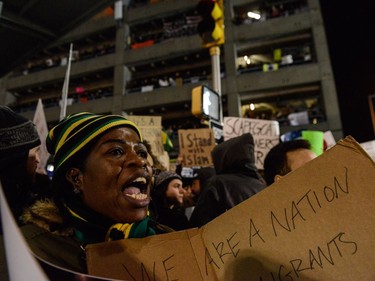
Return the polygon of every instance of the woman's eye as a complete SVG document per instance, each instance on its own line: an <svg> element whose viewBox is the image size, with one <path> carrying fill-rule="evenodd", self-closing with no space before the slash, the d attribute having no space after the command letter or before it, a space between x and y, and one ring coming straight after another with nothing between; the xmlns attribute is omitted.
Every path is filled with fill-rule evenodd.
<svg viewBox="0 0 375 281"><path fill-rule="evenodd" d="M146 159L148 155L148 151L146 147L141 143L138 143L133 146L133 148L134 150L138 156Z"/></svg>
<svg viewBox="0 0 375 281"><path fill-rule="evenodd" d="M148 152L144 150L139 150L138 152L137 150L137 155L138 155L143 158L147 158L148 154Z"/></svg>
<svg viewBox="0 0 375 281"><path fill-rule="evenodd" d="M121 155L124 153L122 149L118 148L114 148L116 149L113 149L110 151L110 155L111 154L116 156Z"/></svg>

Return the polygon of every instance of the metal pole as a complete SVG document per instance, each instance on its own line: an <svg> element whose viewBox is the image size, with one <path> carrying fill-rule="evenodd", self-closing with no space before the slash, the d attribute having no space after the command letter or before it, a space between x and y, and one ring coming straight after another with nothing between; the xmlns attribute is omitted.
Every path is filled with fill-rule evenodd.
<svg viewBox="0 0 375 281"><path fill-rule="evenodd" d="M212 74L213 86L213 90L214 90L219 93L220 97L221 95L221 87L220 60L220 49L218 46L214 46L209 49L211 58L212 68Z"/></svg>
<svg viewBox="0 0 375 281"><path fill-rule="evenodd" d="M220 123L224 122L223 121L222 99L221 88L221 83L220 62L220 48L217 46L212 46L214 47L210 47L209 52L210 52L212 68L212 76L213 90L217 92L219 94L220 102Z"/></svg>

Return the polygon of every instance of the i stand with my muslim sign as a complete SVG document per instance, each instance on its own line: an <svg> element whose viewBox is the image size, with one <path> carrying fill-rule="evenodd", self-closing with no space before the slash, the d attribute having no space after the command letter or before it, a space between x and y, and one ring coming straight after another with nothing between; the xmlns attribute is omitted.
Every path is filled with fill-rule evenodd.
<svg viewBox="0 0 375 281"><path fill-rule="evenodd" d="M279 125L280 124L276 121L265 120L259 119L243 118L233 117L224 117L223 124L223 131L224 141L242 135L246 133L251 133L254 139L255 147L255 164L258 169L263 169L264 159L270 149L274 146L279 143L280 132Z"/></svg>

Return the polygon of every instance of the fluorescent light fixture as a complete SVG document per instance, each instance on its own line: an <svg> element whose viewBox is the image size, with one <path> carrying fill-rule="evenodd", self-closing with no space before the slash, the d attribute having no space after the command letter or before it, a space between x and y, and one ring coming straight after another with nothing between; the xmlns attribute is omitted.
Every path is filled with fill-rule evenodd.
<svg viewBox="0 0 375 281"><path fill-rule="evenodd" d="M258 20L262 17L261 16L259 13L260 12L254 11L255 12L249 11L247 14L248 17L251 18Z"/></svg>
<svg viewBox="0 0 375 281"><path fill-rule="evenodd" d="M114 9L115 7L114 15L114 19L117 20L122 20L123 16L123 1L121 0L119 0L115 2Z"/></svg>

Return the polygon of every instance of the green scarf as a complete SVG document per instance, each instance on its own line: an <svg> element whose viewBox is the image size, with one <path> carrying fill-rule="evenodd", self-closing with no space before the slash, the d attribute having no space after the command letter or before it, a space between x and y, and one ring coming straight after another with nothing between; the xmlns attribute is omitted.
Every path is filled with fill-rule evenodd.
<svg viewBox="0 0 375 281"><path fill-rule="evenodd" d="M135 223L128 224L128 223L123 224L119 223L112 225L109 229L106 236L106 241L110 241L122 239L133 238L140 238L155 235L155 230L149 227L149 217L147 217L143 220Z"/></svg>
<svg viewBox="0 0 375 281"><path fill-rule="evenodd" d="M155 230L150 225L150 219L148 216L141 221L130 223L114 223L109 221L109 220L98 214L94 214L93 211L88 212L86 208L79 213L66 205L65 206L69 214L70 214L71 220L75 229L75 236L80 242L89 244L92 243L97 243L107 241L112 241L130 238L141 238L153 235L155 235ZM85 213L85 215L81 214Z"/></svg>

